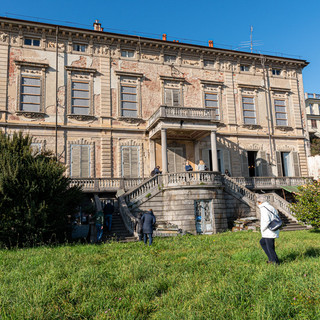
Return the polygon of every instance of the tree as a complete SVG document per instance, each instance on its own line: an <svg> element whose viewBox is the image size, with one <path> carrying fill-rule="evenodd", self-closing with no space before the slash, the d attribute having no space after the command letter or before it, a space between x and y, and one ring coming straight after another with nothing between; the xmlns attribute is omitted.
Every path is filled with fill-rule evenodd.
<svg viewBox="0 0 320 320"><path fill-rule="evenodd" d="M70 178L64 176L65 166L58 161L48 152L34 153L31 146L32 140L31 136L25 136L21 133L14 133L12 137L0 132L0 241L7 245L26 244L31 244L41 240L47 242L54 234L58 240L65 238L65 233L67 229L67 215L74 213L78 204L82 197L81 189L77 187L69 187L70 182Z"/></svg>
<svg viewBox="0 0 320 320"><path fill-rule="evenodd" d="M299 191L295 196L296 203L291 205L291 209L295 215L298 220L306 224L308 224L316 228L320 228L320 181L314 181L314 182L298 187Z"/></svg>

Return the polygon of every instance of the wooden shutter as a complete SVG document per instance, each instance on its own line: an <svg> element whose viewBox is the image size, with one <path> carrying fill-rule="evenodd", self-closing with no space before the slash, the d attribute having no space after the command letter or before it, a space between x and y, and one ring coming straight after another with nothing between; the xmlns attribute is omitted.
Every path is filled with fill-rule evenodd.
<svg viewBox="0 0 320 320"><path fill-rule="evenodd" d="M243 149L241 156L241 162L242 172L242 176L247 177L249 176L248 163L247 151L244 151Z"/></svg>
<svg viewBox="0 0 320 320"><path fill-rule="evenodd" d="M170 106L172 106L172 89L165 88L165 105Z"/></svg>
<svg viewBox="0 0 320 320"><path fill-rule="evenodd" d="M277 164L278 176L281 177L283 176L282 163L281 154L282 153L277 151L276 154Z"/></svg>
<svg viewBox="0 0 320 320"><path fill-rule="evenodd" d="M256 161L257 169L258 176L264 176L262 177L268 176L268 169L267 156L265 151L260 151L259 150L257 159Z"/></svg>
<svg viewBox="0 0 320 320"><path fill-rule="evenodd" d="M172 94L173 96L173 106L180 106L180 90L174 89L173 90Z"/></svg>
<svg viewBox="0 0 320 320"><path fill-rule="evenodd" d="M81 173L80 166L80 154L81 146L77 145L72 145L71 148L71 176L74 177L80 177L80 171Z"/></svg>
<svg viewBox="0 0 320 320"><path fill-rule="evenodd" d="M81 148L81 155L80 159L81 163L81 177L86 177L84 178L90 177L90 146L86 145L82 145Z"/></svg>
<svg viewBox="0 0 320 320"><path fill-rule="evenodd" d="M299 156L297 152L292 152L292 159L294 172L294 176L299 177L300 175L299 157Z"/></svg>
<svg viewBox="0 0 320 320"><path fill-rule="evenodd" d="M183 172L185 168L184 169L185 163L185 159L183 156L183 148L181 147L169 147L168 150L168 172L172 172L170 173L177 172Z"/></svg>
<svg viewBox="0 0 320 320"><path fill-rule="evenodd" d="M122 169L122 177L129 178L136 178L140 176L139 163L139 147L133 146L129 146L127 147L122 147L121 153Z"/></svg>

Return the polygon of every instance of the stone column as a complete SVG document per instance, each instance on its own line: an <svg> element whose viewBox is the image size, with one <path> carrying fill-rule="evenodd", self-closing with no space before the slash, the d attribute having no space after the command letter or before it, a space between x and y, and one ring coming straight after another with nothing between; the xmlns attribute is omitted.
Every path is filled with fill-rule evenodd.
<svg viewBox="0 0 320 320"><path fill-rule="evenodd" d="M167 173L168 172L168 168L167 151L167 140L166 129L161 129L161 140L162 158L162 167L161 169L163 173Z"/></svg>
<svg viewBox="0 0 320 320"><path fill-rule="evenodd" d="M211 143L212 161L212 171L219 171L218 164L217 150L216 139L216 132L217 131L213 130L211 132Z"/></svg>

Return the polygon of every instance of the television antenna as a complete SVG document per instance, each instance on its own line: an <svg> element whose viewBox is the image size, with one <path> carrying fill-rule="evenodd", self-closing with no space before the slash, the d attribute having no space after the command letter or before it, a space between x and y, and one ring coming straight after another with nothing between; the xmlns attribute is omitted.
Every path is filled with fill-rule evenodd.
<svg viewBox="0 0 320 320"><path fill-rule="evenodd" d="M241 42L237 49L241 49L250 48L250 52L253 53L253 47L260 46L264 45L262 44L264 43L260 40L253 40L253 26L250 26L250 39L249 41L245 41Z"/></svg>

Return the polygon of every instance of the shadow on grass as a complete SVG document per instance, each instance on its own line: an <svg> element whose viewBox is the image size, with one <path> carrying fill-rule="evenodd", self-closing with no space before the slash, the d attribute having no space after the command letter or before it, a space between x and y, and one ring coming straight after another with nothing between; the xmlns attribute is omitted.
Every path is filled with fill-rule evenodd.
<svg viewBox="0 0 320 320"><path fill-rule="evenodd" d="M307 250L300 252L302 251L298 251L292 252L289 254L288 254L280 259L279 259L281 263L294 261L302 257L319 257L320 255L320 249L316 248L308 248Z"/></svg>

